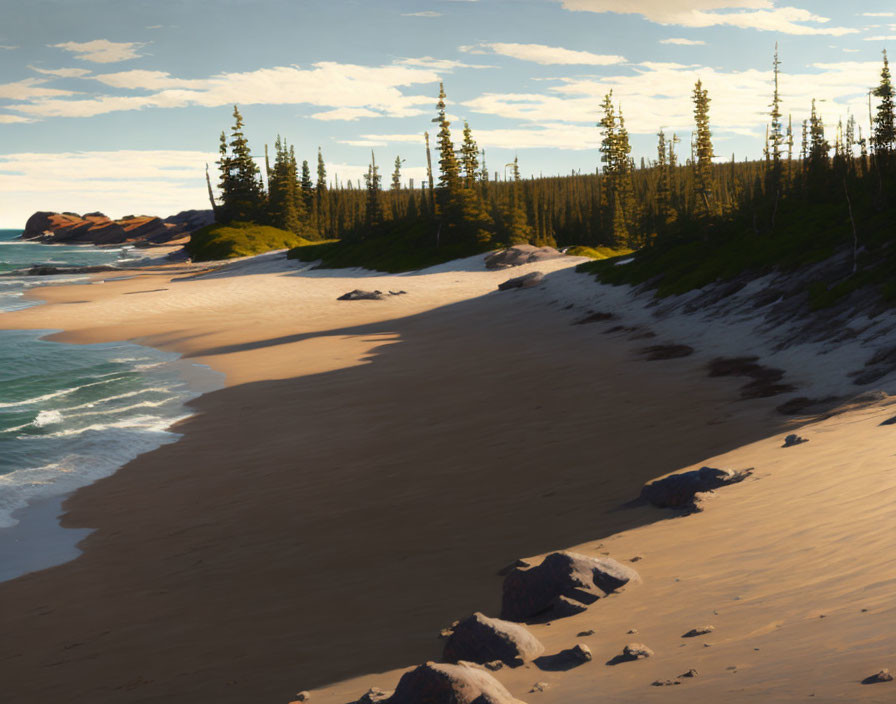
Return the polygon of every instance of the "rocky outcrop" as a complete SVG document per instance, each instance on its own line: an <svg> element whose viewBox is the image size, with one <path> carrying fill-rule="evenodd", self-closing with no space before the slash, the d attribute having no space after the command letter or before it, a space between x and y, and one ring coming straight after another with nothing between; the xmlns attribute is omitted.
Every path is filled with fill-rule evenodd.
<svg viewBox="0 0 896 704"><path fill-rule="evenodd" d="M502 269L545 260L561 257L566 255L551 247L537 247L527 244L521 244L493 253L485 258L485 264L487 269Z"/></svg>
<svg viewBox="0 0 896 704"><path fill-rule="evenodd" d="M113 220L100 212L88 213L82 216L74 213L37 212L28 219L22 237L44 243L90 244L103 245L134 243L150 245L162 244L187 235L198 229L214 222L214 213L210 210L188 210L163 219L158 217L130 215L118 220Z"/></svg>
<svg viewBox="0 0 896 704"><path fill-rule="evenodd" d="M503 620L486 617L480 611L458 622L446 643L443 655L445 661L455 663L461 660L483 664L499 660L508 665L516 665L533 660L544 652L544 645L523 626Z"/></svg>
<svg viewBox="0 0 896 704"><path fill-rule="evenodd" d="M645 485L641 492L641 499L645 500L657 507L685 509L693 511L700 510L694 499L699 494L742 481L752 474L752 469L738 471L705 467L700 469L671 475Z"/></svg>
<svg viewBox="0 0 896 704"><path fill-rule="evenodd" d="M639 575L635 570L609 558L593 558L569 552L556 552L547 556L540 565L527 569L515 569L504 579L501 618L513 621L527 621L539 618L557 618L574 614L585 610L589 604L633 581L639 581Z"/></svg>
<svg viewBox="0 0 896 704"><path fill-rule="evenodd" d="M502 684L486 671L464 664L447 664L428 662L403 675L400 680L392 697L387 700L388 704L523 704L507 691Z"/></svg>

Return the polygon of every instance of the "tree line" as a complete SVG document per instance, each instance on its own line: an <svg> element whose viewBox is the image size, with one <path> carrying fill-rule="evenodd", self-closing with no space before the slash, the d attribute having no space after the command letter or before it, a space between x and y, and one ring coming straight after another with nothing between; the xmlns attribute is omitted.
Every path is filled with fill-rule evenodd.
<svg viewBox="0 0 896 704"><path fill-rule="evenodd" d="M794 128L792 117L783 118L779 88L780 60L776 48L772 64L774 80L762 159L719 162L714 151L710 121L711 97L699 79L691 93L695 126L684 159L679 136L658 130L656 159L634 162L623 114L611 91L604 97L600 122L600 165L594 172L523 179L515 157L510 180L491 175L469 124L465 121L457 147L447 116L444 85L440 86L434 122L439 127L431 145L429 132L423 135L428 176L418 189L402 182L403 158L396 157L387 190L374 153L363 181L328 184L326 165L318 148L314 180L307 160L299 164L293 147L277 136L272 163L265 145L264 156L266 182L245 138L243 117L235 106L230 137L221 132L219 167L219 199L212 198L218 222L244 220L271 224L310 239L364 240L401 230L418 232L421 246L455 246L472 250L528 242L538 245L601 245L637 248L683 237L709 237L734 228L773 233L780 208L849 196L850 189L873 191L882 199L896 176L896 124L892 80L885 51L879 84L869 92L869 126L865 133L852 115L829 139L814 99L808 116ZM438 167L433 170L432 146ZM873 111L870 96L878 99Z"/></svg>

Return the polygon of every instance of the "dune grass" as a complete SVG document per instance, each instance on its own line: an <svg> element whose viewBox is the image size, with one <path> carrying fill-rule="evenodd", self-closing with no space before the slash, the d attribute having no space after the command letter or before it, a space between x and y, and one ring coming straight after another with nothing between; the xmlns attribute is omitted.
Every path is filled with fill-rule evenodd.
<svg viewBox="0 0 896 704"><path fill-rule="evenodd" d="M226 224L213 224L202 228L193 233L185 248L193 261L207 261L249 256L273 250L294 248L310 242L291 232L274 227L247 222L234 222Z"/></svg>
<svg viewBox="0 0 896 704"><path fill-rule="evenodd" d="M387 230L372 233L364 238L337 240L315 243L304 243L290 250L287 257L308 262L321 260L323 266L329 268L342 268L359 267L389 273L398 273L417 270L484 252L490 248L465 243L440 243L437 247L435 235L437 229L432 223L417 221L408 223L390 223Z"/></svg>
<svg viewBox="0 0 896 704"><path fill-rule="evenodd" d="M568 248L565 254L572 256L588 257L595 260L601 260L631 254L634 250L626 248L615 248L604 246L598 246L594 247L578 245Z"/></svg>

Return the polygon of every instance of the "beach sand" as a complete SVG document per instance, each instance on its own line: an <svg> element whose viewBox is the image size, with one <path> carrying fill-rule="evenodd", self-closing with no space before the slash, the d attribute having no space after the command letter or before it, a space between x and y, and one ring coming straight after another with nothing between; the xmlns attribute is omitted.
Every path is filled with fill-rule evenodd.
<svg viewBox="0 0 896 704"><path fill-rule="evenodd" d="M637 350L650 342L606 333L609 324L571 325L584 316L593 281L571 271L574 258L538 263L548 275L544 287L498 294L496 284L537 267L487 273L477 258L414 275L376 276L360 271L307 271L270 256L200 278L183 266L160 267L127 280L39 290L47 304L2 316L3 328L63 329L60 340L87 342L127 339L173 351L226 374L227 386L191 402L196 414L175 428L184 438L138 458L113 476L79 491L65 502L64 526L92 529L75 561L0 584L0 660L5 692L16 702L287 702L302 688L322 702L353 702L371 685L392 688L402 669L440 656L439 629L476 610L497 614L502 582L496 571L514 559L566 548L626 560L635 555L644 581L572 618L532 628L551 653L575 643L577 632L591 627L594 661L568 672L540 672L531 665L495 675L525 701L797 701L892 701L894 684L859 686L858 681L884 667L895 668L896 485L886 408L879 404L799 429L811 442L790 449L779 448L793 423L773 410L779 399L738 400L739 379L708 379L700 358L645 362ZM700 464L757 468L753 479L718 491L703 514L672 519L661 509L625 506L651 478ZM604 663L634 639L657 651L652 660L607 667ZM336 301L353 288L408 291L383 301ZM700 677L679 687L649 687L692 667ZM706 622L717 626L710 636L682 640L680 634ZM550 683L544 693L526 694L536 680Z"/></svg>

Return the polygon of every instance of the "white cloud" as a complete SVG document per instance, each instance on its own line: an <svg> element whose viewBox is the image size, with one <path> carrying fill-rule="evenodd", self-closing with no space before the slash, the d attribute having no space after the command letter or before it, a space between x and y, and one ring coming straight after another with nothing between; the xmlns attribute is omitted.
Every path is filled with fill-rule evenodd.
<svg viewBox="0 0 896 704"><path fill-rule="evenodd" d="M878 36L865 37L864 40L867 41L889 41L896 40L896 35L876 35Z"/></svg>
<svg viewBox="0 0 896 704"><path fill-rule="evenodd" d="M434 11L422 11L420 12L406 13L402 13L402 16L409 17L422 17L431 18L438 17L442 16L442 13Z"/></svg>
<svg viewBox="0 0 896 704"><path fill-rule="evenodd" d="M479 64L471 64L454 60L442 59L438 59L428 56L414 58L403 58L394 62L398 65L401 65L431 69L435 71L450 71L457 68L462 68L483 69L496 68L495 66Z"/></svg>
<svg viewBox="0 0 896 704"><path fill-rule="evenodd" d="M860 15L867 17L896 17L896 13L892 12L865 12Z"/></svg>
<svg viewBox="0 0 896 704"><path fill-rule="evenodd" d="M146 44L135 42L114 42L102 39L85 42L66 42L49 46L56 48L60 48L73 53L79 59L96 63L112 63L133 59L141 56L137 51Z"/></svg>
<svg viewBox="0 0 896 704"><path fill-rule="evenodd" d="M5 226L21 227L32 213L38 210L72 211L77 212L99 210L115 218L134 212L165 216L184 209L209 207L204 177L205 163L212 167L217 155L198 151L177 151L124 150L62 153L17 153L0 155L0 210Z"/></svg>
<svg viewBox="0 0 896 704"><path fill-rule="evenodd" d="M660 40L660 44L680 45L685 46L706 45L706 42L702 40L694 40L683 38L669 38Z"/></svg>
<svg viewBox="0 0 896 704"><path fill-rule="evenodd" d="M787 6L777 8L772 0L629 0L623 5L616 0L555 0L568 10L601 13L637 14L651 21L661 24L701 28L722 25L799 35L828 35L839 36L858 32L852 28L823 26L830 20L803 9Z"/></svg>
<svg viewBox="0 0 896 704"><path fill-rule="evenodd" d="M88 75L92 72L88 69L78 68L45 69L30 65L27 67L41 74L54 76L64 78L72 78L83 77Z"/></svg>
<svg viewBox="0 0 896 704"><path fill-rule="evenodd" d="M601 55L586 51L573 50L539 44L504 43L498 42L484 42L476 45L458 47L461 51L480 54L491 53L545 65L611 65L625 62L625 58L617 55Z"/></svg>
<svg viewBox="0 0 896 704"><path fill-rule="evenodd" d="M377 112L364 108L344 107L312 114L311 117L318 120L335 120L354 121L360 118L367 117L381 117L382 113Z"/></svg>
<svg viewBox="0 0 896 704"><path fill-rule="evenodd" d="M573 150L595 149L599 146L601 138L597 128L582 126L548 122L543 124L516 128L474 130L474 137L480 147L515 149L540 148L555 148ZM419 134L402 134L367 134L361 135L363 141L350 143L358 145L422 144L424 138Z"/></svg>
<svg viewBox="0 0 896 704"><path fill-rule="evenodd" d="M104 95L73 99L51 99L69 93L64 91L42 95L24 91L22 96L10 95L5 97L26 101L6 108L34 117L86 117L118 111L137 110L150 107L175 108L190 106L214 107L233 104L305 104L333 108L365 108L390 117L403 117L419 115L419 105L430 105L435 101L432 95L406 95L401 89L408 86L438 82L440 76L432 70L399 65L373 67L320 61L307 70L297 66L277 67L241 73L226 73L203 79L181 79L164 72L136 70L100 75L96 79L112 87L151 91L146 95ZM0 85L0 98L4 88Z"/></svg>
<svg viewBox="0 0 896 704"><path fill-rule="evenodd" d="M18 46L10 45L0 45L0 50L14 50L19 48Z"/></svg>
<svg viewBox="0 0 896 704"><path fill-rule="evenodd" d="M773 78L770 70L729 72L703 66L689 66L671 63L645 63L639 65L636 73L594 78L564 78L544 93L485 93L462 104L471 111L544 126L555 125L550 131L525 135L541 144L555 138L554 147L568 144L557 124L566 123L573 134L581 124L594 125L601 116L600 104L606 93L613 89L615 101L621 103L628 128L632 133L653 134L660 126L686 134L693 128L693 108L690 96L697 77L702 78L712 100L710 112L714 131L759 135L768 119L768 108ZM850 111L862 115L868 89L878 82L880 62L848 62L812 65L811 71L780 74L780 89L784 104L784 114L792 113L796 123L808 115L813 96L819 100L826 117L833 119Z"/></svg>
<svg viewBox="0 0 896 704"><path fill-rule="evenodd" d="M73 91L58 89L44 87L49 79L37 78L28 78L19 81L5 84L0 84L0 99L15 100L25 100L27 101L73 95Z"/></svg>
<svg viewBox="0 0 896 704"><path fill-rule="evenodd" d="M34 121L22 116L17 115L5 114L0 114L0 124L26 123Z"/></svg>

